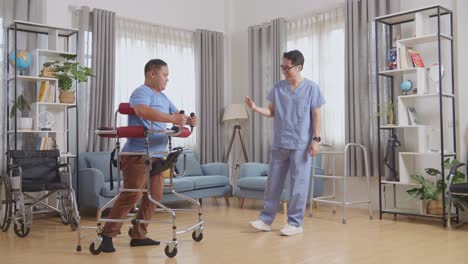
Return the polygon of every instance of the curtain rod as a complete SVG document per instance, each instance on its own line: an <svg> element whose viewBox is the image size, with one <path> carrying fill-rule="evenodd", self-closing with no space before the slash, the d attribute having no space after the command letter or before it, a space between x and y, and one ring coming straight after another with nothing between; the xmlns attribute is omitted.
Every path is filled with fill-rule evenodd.
<svg viewBox="0 0 468 264"><path fill-rule="evenodd" d="M116 18L118 18L135 22L142 23L154 26L170 28L171 29L188 32L191 33L195 33L196 31L197 30L193 30L171 26L163 24L160 24L139 19L131 18L119 15L116 14Z"/></svg>
<svg viewBox="0 0 468 264"><path fill-rule="evenodd" d="M148 25L164 27L172 29L177 30L183 31L191 33L195 33L195 30L185 29L167 25L154 23L152 22L139 19L131 18L119 15L116 11L115 13L117 18L123 19L135 22L148 24ZM85 6L69 5L69 9L73 11L73 12L76 11L80 10L82 7L86 7L90 9L90 13L92 13L92 9L95 7Z"/></svg>
<svg viewBox="0 0 468 264"><path fill-rule="evenodd" d="M299 19L316 15L319 15L326 12L341 8L345 8L346 7L345 3L341 3L334 6L321 9L313 11L313 12L302 15L286 18L287 22L288 21Z"/></svg>

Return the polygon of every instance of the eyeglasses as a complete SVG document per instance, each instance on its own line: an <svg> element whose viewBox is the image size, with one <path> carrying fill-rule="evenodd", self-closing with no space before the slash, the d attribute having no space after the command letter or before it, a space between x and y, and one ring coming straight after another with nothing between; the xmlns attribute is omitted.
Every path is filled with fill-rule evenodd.
<svg viewBox="0 0 468 264"><path fill-rule="evenodd" d="M299 65L295 65L289 66L280 65L281 69L285 71L288 71L293 68Z"/></svg>

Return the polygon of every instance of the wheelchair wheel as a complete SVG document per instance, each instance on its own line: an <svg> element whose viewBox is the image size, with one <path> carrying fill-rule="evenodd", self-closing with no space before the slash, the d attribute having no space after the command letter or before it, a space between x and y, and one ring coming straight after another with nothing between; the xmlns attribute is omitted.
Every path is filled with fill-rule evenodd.
<svg viewBox="0 0 468 264"><path fill-rule="evenodd" d="M29 234L30 230L31 229L27 226L21 221L20 222L19 227L18 224L14 223L14 231L17 236L22 238L27 236Z"/></svg>
<svg viewBox="0 0 468 264"><path fill-rule="evenodd" d="M76 231L78 229L79 223L79 219L76 215L75 213L71 212L70 213L69 223L71 231Z"/></svg>
<svg viewBox="0 0 468 264"><path fill-rule="evenodd" d="M60 191L59 194L59 200L57 203L59 211L60 218L62 222L64 225L68 225L70 222L71 214L70 216L69 209L69 204L68 197L64 192Z"/></svg>
<svg viewBox="0 0 468 264"><path fill-rule="evenodd" d="M8 230L11 223L11 200L12 200L9 183L7 178L5 177L0 177L0 228L4 233Z"/></svg>

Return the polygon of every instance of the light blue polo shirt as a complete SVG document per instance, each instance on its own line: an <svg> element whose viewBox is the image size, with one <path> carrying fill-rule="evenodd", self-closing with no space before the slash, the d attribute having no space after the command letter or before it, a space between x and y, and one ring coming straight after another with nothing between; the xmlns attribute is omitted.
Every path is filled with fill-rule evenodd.
<svg viewBox="0 0 468 264"><path fill-rule="evenodd" d="M288 81L284 80L278 81L271 90L266 98L273 103L275 111L274 116L274 132L273 147L298 150L307 150L313 138L312 114L311 110L318 108L326 102L321 92L318 84L305 78L293 92Z"/></svg>
<svg viewBox="0 0 468 264"><path fill-rule="evenodd" d="M154 91L146 85L142 85L132 92L129 102L132 108L136 105L143 104L147 105L161 112L168 114L178 111L174 105L163 92L158 93ZM168 137L162 134L150 134L150 152L162 152L167 151ZM142 152L146 151L145 140L144 138L129 138L121 151L128 152ZM149 129L151 126L151 122L141 118L136 115L128 115L128 126L143 126ZM154 122L152 128L153 129L167 129L167 123L159 122ZM153 157L163 157L163 155L153 155Z"/></svg>

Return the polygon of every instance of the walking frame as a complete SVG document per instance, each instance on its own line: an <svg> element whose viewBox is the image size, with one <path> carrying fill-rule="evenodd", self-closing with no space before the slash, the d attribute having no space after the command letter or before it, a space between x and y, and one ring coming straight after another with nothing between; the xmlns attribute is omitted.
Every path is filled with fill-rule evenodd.
<svg viewBox="0 0 468 264"><path fill-rule="evenodd" d="M162 223L172 225L172 240L161 241L166 244L165 251L166 256L171 258L177 255L177 236L187 232L192 231L192 237L194 241L198 242L202 240L203 236L203 224L201 204L196 200L176 192L174 189L173 178L175 176L185 174L185 156L184 159L184 171L179 174L175 174L174 169L175 163L182 152L184 148L176 148L172 149L171 141L172 137L186 137L190 136L192 131L185 127L174 127L170 129L157 130L153 129L147 129L142 126L133 126L117 127L116 122L118 114L129 115L135 115L134 111L131 107L129 103L121 103L114 116L115 120L114 127L110 129L103 128L94 132L101 137L115 138L116 142L117 170L117 195L101 208L97 211L97 227L91 227L79 226L77 234L77 251L82 251L81 240L93 234L81 235L81 229L96 229L96 237L89 247L90 252L94 255L100 254L102 250L101 245L102 239L103 223L113 222L124 223L129 222L133 225L155 223ZM131 218L123 219L109 219L102 216L103 212L113 204L122 192L141 192L148 196L149 201L150 201L158 206L157 212L163 212L170 215L171 220L147 220ZM170 188L171 193L183 200L188 201L197 208L172 209L166 206L152 197L150 191L151 185L150 183L151 179L150 175L152 167L151 162L151 157L157 154L165 156L165 159L162 165L156 169L158 173L169 170L169 183L164 185ZM125 155L144 155L146 158L145 162L147 179L146 189L129 189L121 186L120 158ZM146 147L144 152L120 152L120 138L144 138ZM198 213L198 220L194 225L182 230L177 230L176 221L176 212L178 211ZM150 152L150 144L149 137L153 134L162 134L169 137L169 150L165 152ZM132 232L131 227L129 232L129 236ZM191 117L195 116L192 112Z"/></svg>

